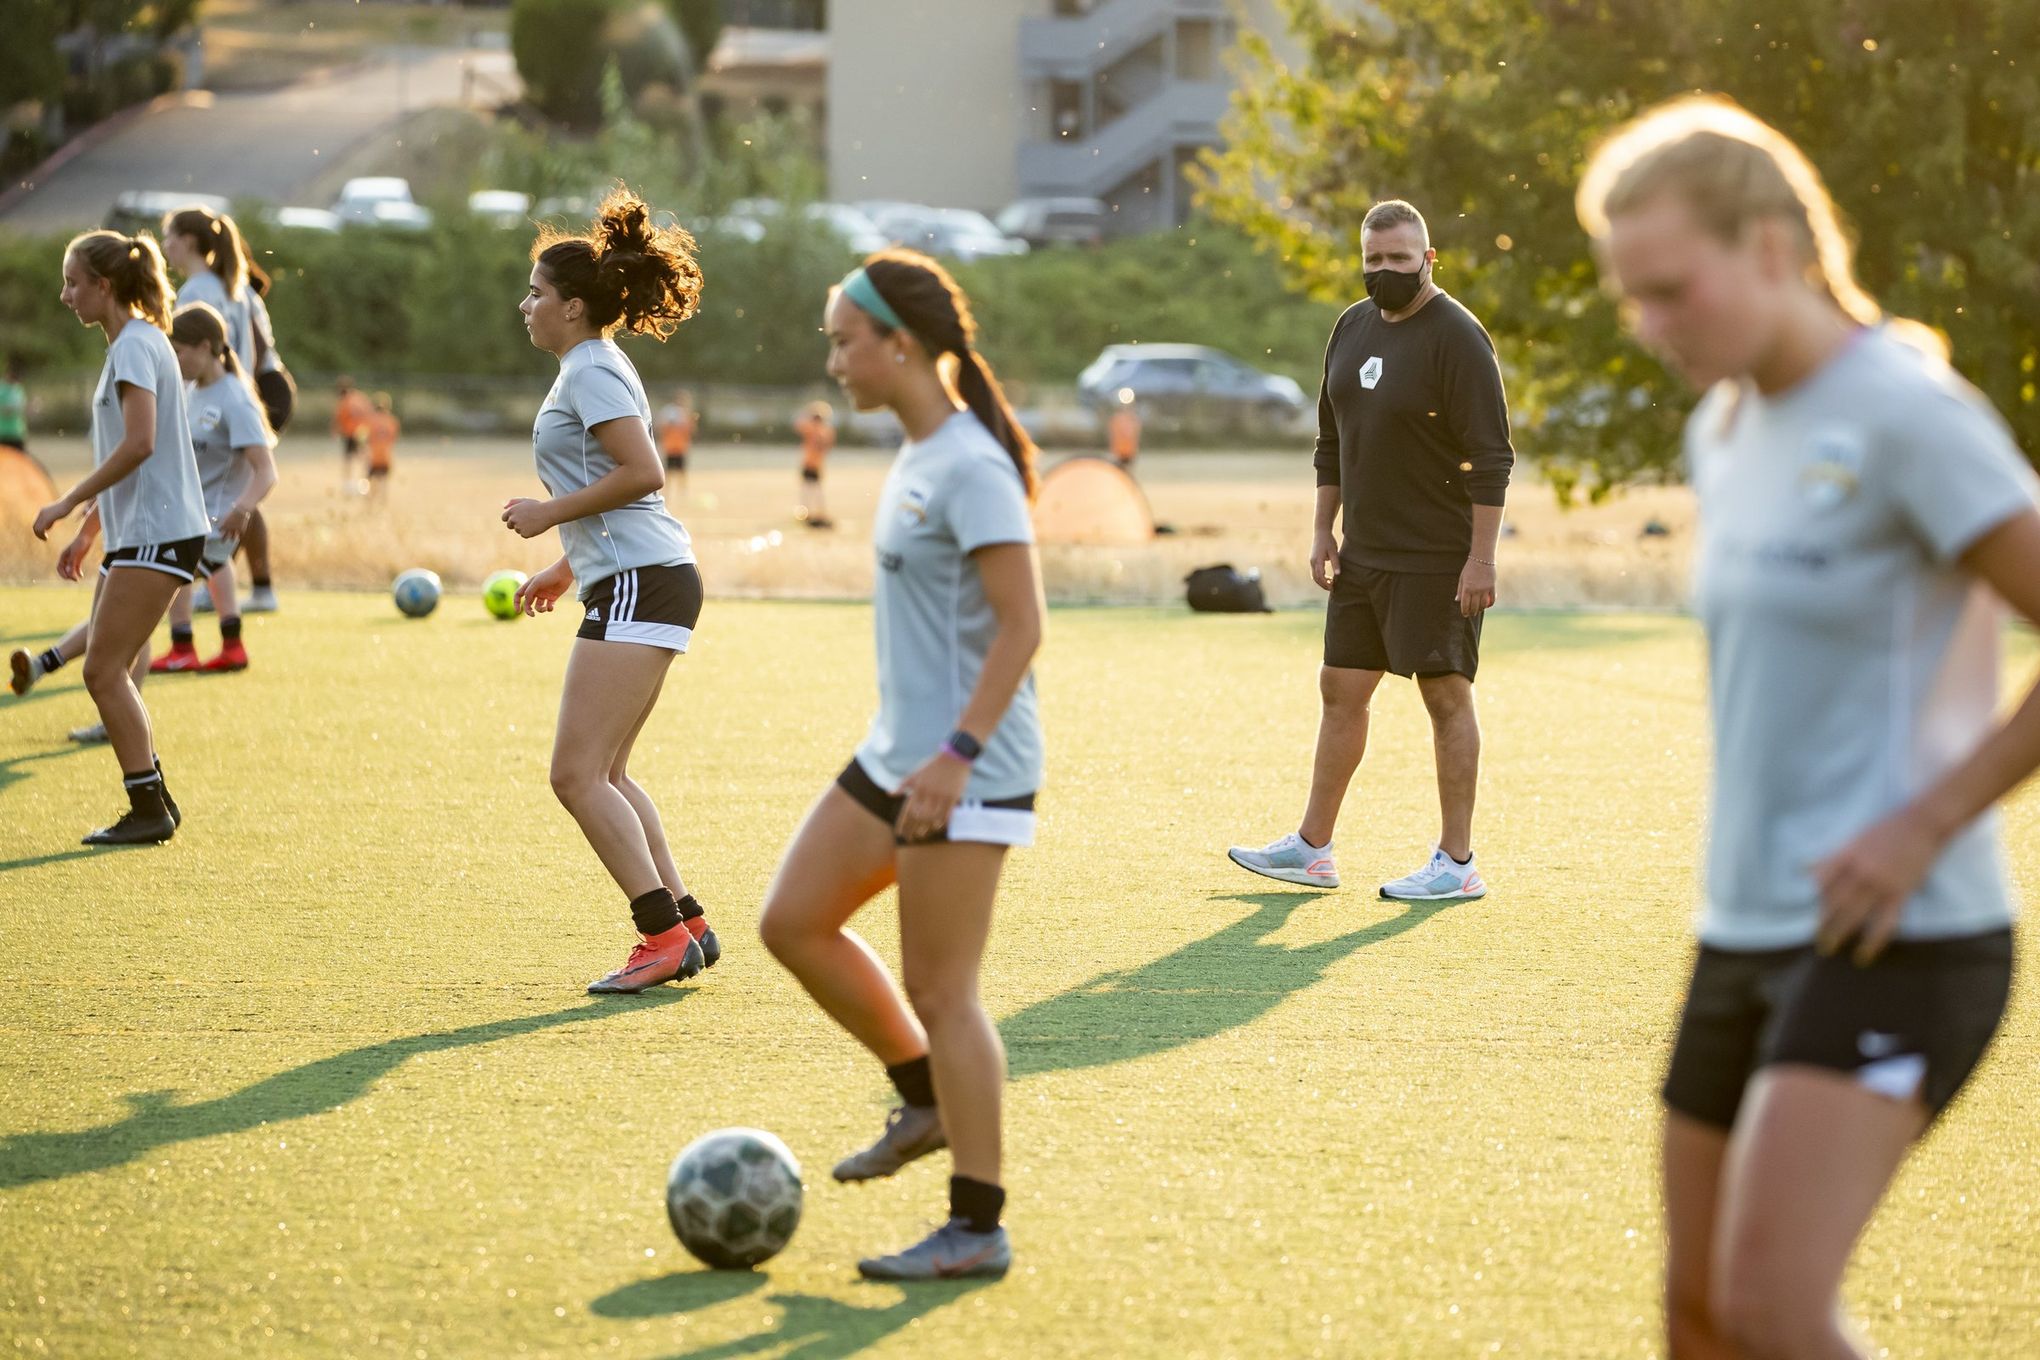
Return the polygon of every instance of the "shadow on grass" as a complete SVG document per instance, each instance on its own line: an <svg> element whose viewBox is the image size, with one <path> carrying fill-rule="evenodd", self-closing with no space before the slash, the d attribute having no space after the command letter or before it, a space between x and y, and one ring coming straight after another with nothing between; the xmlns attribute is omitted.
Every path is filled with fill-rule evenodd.
<svg viewBox="0 0 2040 1360"><path fill-rule="evenodd" d="M1413 903L1392 917L1316 944L1291 947L1268 942L1299 906L1322 899L1306 892L1215 895L1212 902L1243 901L1259 907L1251 916L1138 968L1101 974L1073 989L1020 1010L1000 1024L1012 1078L1110 1065L1189 1045L1256 1021L1288 997L1317 983L1328 967L1364 947L1386 941L1421 926L1454 902Z"/></svg>
<svg viewBox="0 0 2040 1360"><path fill-rule="evenodd" d="M867 1307L825 1297L795 1293L772 1293L764 1299L781 1310L778 1322L748 1336L678 1352L671 1360L722 1360L769 1351L779 1360L844 1360L912 1324L915 1320L993 1281L963 1280L900 1286L900 1298L885 1306ZM755 1272L698 1271L678 1273L621 1287L591 1304L596 1315L615 1318L646 1318L693 1312L754 1292L767 1278Z"/></svg>
<svg viewBox="0 0 2040 1360"><path fill-rule="evenodd" d="M329 1112L361 1096L375 1082L411 1057L508 1039L575 1023L659 1008L684 1001L692 992L664 988L635 998L616 997L552 1012L388 1040L296 1067L219 1098L179 1105L173 1091L155 1091L125 1096L132 1111L122 1120L75 1132L17 1134L0 1141L0 1191L124 1165L162 1147Z"/></svg>
<svg viewBox="0 0 2040 1360"><path fill-rule="evenodd" d="M41 761L52 760L89 749L88 743L68 743L64 746L11 758L0 762L0 793L4 793L10 786L29 777L28 773L20 771L19 767Z"/></svg>

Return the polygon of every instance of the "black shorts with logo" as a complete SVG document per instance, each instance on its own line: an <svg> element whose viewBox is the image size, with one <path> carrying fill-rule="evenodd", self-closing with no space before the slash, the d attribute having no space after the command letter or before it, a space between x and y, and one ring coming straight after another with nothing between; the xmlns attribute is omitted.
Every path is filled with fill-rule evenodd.
<svg viewBox="0 0 2040 1360"><path fill-rule="evenodd" d="M1858 967L1845 952L1825 957L1810 947L1754 952L1700 948L1662 1093L1669 1108L1722 1130L1732 1128L1750 1078L1762 1067L1783 1063L1818 1067L1852 1075L1866 1088L1901 1099L1917 1097L1935 1117L1952 1101L1980 1060L2003 1018L2012 976L2012 932L2008 929L1971 937L1892 942L1872 964Z"/></svg>
<svg viewBox="0 0 2040 1360"><path fill-rule="evenodd" d="M1327 607L1324 641L1324 664L1329 667L1391 672L1406 677L1456 673L1473 680L1477 671L1481 617L1465 618L1457 602L1459 574L1384 571L1340 561Z"/></svg>
<svg viewBox="0 0 2040 1360"><path fill-rule="evenodd" d="M685 654L700 615L704 597L702 580L694 563L626 569L598 581L581 596L585 617L577 636L584 639L641 644Z"/></svg>
<svg viewBox="0 0 2040 1360"><path fill-rule="evenodd" d="M154 570L177 578L186 583L192 582L199 567L207 541L207 536L201 535L189 539L110 550L103 556L99 575L106 576L116 567Z"/></svg>

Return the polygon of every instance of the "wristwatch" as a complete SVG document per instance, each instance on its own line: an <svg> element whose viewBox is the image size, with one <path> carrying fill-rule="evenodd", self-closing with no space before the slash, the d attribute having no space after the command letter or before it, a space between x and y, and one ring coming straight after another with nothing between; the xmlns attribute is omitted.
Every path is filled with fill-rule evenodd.
<svg viewBox="0 0 2040 1360"><path fill-rule="evenodd" d="M969 733L959 728L951 733L945 744L950 753L967 763L974 762L982 753L982 744Z"/></svg>

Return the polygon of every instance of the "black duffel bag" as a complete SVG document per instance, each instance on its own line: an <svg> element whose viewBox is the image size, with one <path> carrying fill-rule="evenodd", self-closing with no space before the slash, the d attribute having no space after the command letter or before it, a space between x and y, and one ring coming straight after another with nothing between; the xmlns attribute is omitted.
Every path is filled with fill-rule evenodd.
<svg viewBox="0 0 2040 1360"><path fill-rule="evenodd" d="M1228 563L1198 568L1185 577L1188 604L1194 612L1255 613L1272 612L1266 601L1257 569L1243 574Z"/></svg>

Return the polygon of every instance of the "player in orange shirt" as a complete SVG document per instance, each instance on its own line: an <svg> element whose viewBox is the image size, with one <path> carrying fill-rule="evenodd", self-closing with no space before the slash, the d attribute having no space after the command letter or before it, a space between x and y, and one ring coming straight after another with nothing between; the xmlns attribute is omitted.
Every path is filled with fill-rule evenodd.
<svg viewBox="0 0 2040 1360"><path fill-rule="evenodd" d="M827 516L822 483L822 477L826 461L836 442L835 413L828 401L814 401L804 408L793 424L800 437L802 449L801 474L801 503L796 513L810 528L825 529L833 527L833 523Z"/></svg>
<svg viewBox="0 0 2040 1360"><path fill-rule="evenodd" d="M667 496L685 496L687 464L693 440L700 424L700 417L690 392L682 389L675 392L672 400L660 409L657 422L659 441L665 465Z"/></svg>
<svg viewBox="0 0 2040 1360"><path fill-rule="evenodd" d="M1118 395L1119 404L1107 419L1108 446L1112 457L1121 468L1130 472L1139 453L1142 430L1142 421L1135 402L1135 393L1130 389L1121 389Z"/></svg>
<svg viewBox="0 0 2040 1360"><path fill-rule="evenodd" d="M361 439L367 420L373 409L368 397L356 388L349 377L343 375L338 380L338 395L331 424L332 431L340 440L342 463L342 493L355 489L357 485L354 469L354 460L361 451Z"/></svg>
<svg viewBox="0 0 2040 1360"><path fill-rule="evenodd" d="M368 460L368 495L379 502L386 493L386 484L392 467L394 447L401 426L394 414L392 398L388 392L377 392L373 400L373 407L363 422L362 434L367 446Z"/></svg>

